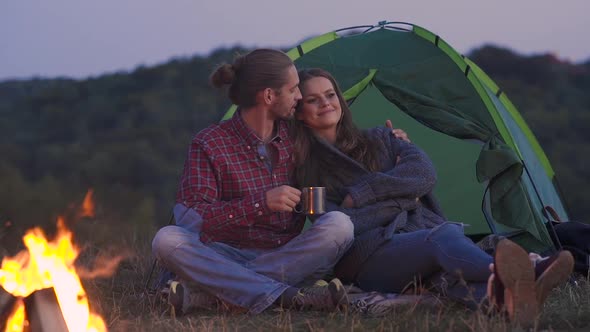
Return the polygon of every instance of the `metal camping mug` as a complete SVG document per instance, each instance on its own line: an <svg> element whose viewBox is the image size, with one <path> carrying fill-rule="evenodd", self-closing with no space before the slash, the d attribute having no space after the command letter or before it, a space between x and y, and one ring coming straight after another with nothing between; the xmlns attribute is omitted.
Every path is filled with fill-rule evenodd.
<svg viewBox="0 0 590 332"><path fill-rule="evenodd" d="M325 207L326 203L326 187L303 187L302 190L301 199L299 205L295 208L295 212L304 214L309 215L318 215L326 213Z"/></svg>

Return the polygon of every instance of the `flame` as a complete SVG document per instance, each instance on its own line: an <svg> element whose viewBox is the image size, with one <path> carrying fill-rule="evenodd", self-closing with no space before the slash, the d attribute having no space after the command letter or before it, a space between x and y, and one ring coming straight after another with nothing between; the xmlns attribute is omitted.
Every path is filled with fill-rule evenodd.
<svg viewBox="0 0 590 332"><path fill-rule="evenodd" d="M106 331L106 326L100 317L90 312L87 297L74 266L74 262L79 252L72 242L72 233L65 227L64 220L60 216L57 223L57 234L54 240L48 241L40 228L34 228L28 231L22 239L27 249L22 251L12 258L5 258L2 262L2 266L0 270L0 285L14 296L25 297L38 290L46 288L53 287L65 321L69 331ZM16 310L11 317L10 321L18 326L18 310ZM87 196L89 203L92 195L90 190ZM22 331L23 324L20 325Z"/></svg>
<svg viewBox="0 0 590 332"><path fill-rule="evenodd" d="M16 308L7 321L5 332L18 332L22 331L25 324L25 309L24 304L22 299L18 299L15 305L15 309Z"/></svg>
<svg viewBox="0 0 590 332"><path fill-rule="evenodd" d="M94 215L95 207L93 201L93 190L91 189L90 188L85 196L82 206L82 217L93 217Z"/></svg>

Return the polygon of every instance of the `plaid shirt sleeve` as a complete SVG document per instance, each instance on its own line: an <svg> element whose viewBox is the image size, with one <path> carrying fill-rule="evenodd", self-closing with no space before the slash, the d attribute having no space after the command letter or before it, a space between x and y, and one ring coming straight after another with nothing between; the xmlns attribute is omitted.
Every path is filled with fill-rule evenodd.
<svg viewBox="0 0 590 332"><path fill-rule="evenodd" d="M187 206L196 210L206 222L206 227L209 231L222 232L226 230L230 230L237 225L244 226L251 225L257 216L270 214L271 212L266 206L265 191L257 192L234 200L221 200L218 181L215 173L214 160L210 155L206 145L195 138L190 145L181 180L178 200Z"/></svg>

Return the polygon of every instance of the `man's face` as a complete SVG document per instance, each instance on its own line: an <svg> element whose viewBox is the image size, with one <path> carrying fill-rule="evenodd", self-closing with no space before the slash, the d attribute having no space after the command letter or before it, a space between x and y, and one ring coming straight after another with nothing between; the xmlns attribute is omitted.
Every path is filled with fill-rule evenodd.
<svg viewBox="0 0 590 332"><path fill-rule="evenodd" d="M271 106L271 111L277 118L284 119L289 119L293 118L297 104L302 97L299 87L299 78L295 66L291 66L287 71L287 83L282 86L275 94L275 100Z"/></svg>

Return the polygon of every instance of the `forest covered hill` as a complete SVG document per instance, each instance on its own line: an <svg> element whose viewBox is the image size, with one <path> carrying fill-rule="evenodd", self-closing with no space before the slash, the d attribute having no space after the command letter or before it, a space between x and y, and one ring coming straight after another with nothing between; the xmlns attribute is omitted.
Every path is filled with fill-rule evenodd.
<svg viewBox="0 0 590 332"><path fill-rule="evenodd" d="M161 65L80 80L60 78L0 82L0 221L10 220L22 227L54 221L56 216L68 209L69 204L80 202L88 188L94 189L99 215L113 223L126 223L138 228L153 227L167 222L188 145L193 134L210 124L219 120L230 104L225 96L208 85L208 76L216 65L232 59L236 53L247 51L239 48L217 50L209 55L172 60ZM550 54L525 56L494 46L485 46L466 54L490 75L518 108L541 143L555 169L574 219L589 220L590 206L586 198L590 191L590 62L574 64L560 60Z"/></svg>

